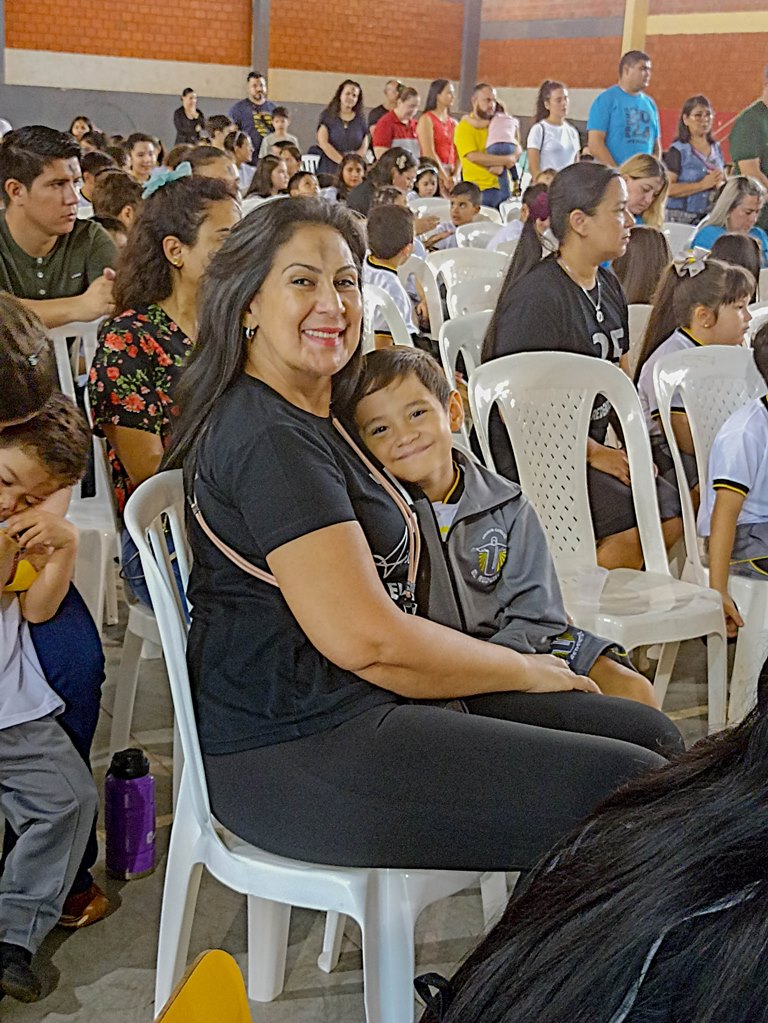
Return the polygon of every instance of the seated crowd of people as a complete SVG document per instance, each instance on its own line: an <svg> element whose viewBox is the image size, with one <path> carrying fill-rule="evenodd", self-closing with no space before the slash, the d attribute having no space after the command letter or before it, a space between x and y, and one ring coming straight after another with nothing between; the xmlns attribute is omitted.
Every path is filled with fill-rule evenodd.
<svg viewBox="0 0 768 1023"><path fill-rule="evenodd" d="M443 371L423 285L398 273L408 259L459 246L457 231L512 203L518 216L498 225L488 247L514 247L484 337L482 362L519 352L564 351L605 359L633 376L648 423L663 538L669 551L682 537L680 497L670 447L659 420L652 369L669 352L745 342L761 269L768 264L768 235L757 224L767 193L755 176L730 171L714 138L710 101L698 94L683 104L677 137L662 158L658 132L615 141L609 90L595 101L585 141L568 119L568 88L560 81L543 82L527 142L489 84L475 86L469 112L456 121L452 82L434 80L424 104L417 90L391 79L383 103L366 115L360 83L345 78L324 110L308 150L291 131L291 111L268 100L266 79L254 70L247 78L248 95L225 114L203 115L193 89L183 91L170 151L150 134L107 135L78 115L67 132L38 124L10 130L0 144L0 536L2 667L0 674L0 806L8 834L0 883L0 991L25 1002L41 997L32 958L53 926L85 927L109 913L108 899L95 882L97 792L88 766L105 669L98 629L72 582L79 537L66 518L70 490L85 474L91 437L81 410L54 390L54 360L46 329L102 320L86 387L93 431L105 441L118 522L133 491L163 468L181 468L202 519L188 523L193 560L188 665L213 813L231 832L273 853L317 863L534 872L496 930L432 1004L429 1018L571 1020L639 1020L652 991L679 1005L658 1019L696 1019L693 978L679 992L663 972L678 970L694 920L705 915L710 940L724 909L755 918L766 876L756 863L715 877L720 860L684 862L684 851L716 839L718 817L685 836L680 869L698 870L699 888L688 898L672 861L654 874L636 834L646 807L663 849L677 850L675 819L704 811L703 785L725 786L764 733L764 703L731 737L685 753L681 735L624 649L570 621L543 528L518 483L514 453L499 415L490 423L496 473L454 443L466 417L462 397ZM763 397L736 413L716 437L708 480L698 480L691 429L681 406L673 426L731 636L745 623L729 592L729 571L768 575L768 430ZM626 450L609 442L611 405L599 400L591 411L586 471L598 566L607 569L644 567ZM373 349L362 355L362 285L383 288L401 315L414 347L394 346L384 316L373 320ZM628 954L607 983L570 987L565 951L586 942L591 961ZM122 527L120 565L127 598L152 606L136 546ZM620 93L644 104L650 58L635 50L619 64ZM628 303L653 306L630 367ZM555 971L563 993L548 1008L533 960L549 942L540 970ZM662 228L669 221L691 227L690 250L672 253ZM611 949L602 949L591 913L596 904L611 918ZM667 920L652 908L654 879L674 893ZM733 1023L759 1017L725 984ZM767 326L753 340L756 367L768 379ZM231 561L230 548L273 578L269 586ZM630 934L633 884L649 921ZM647 950L679 924L670 954ZM518 1016L493 1015L488 990ZM406 515L390 495L393 480L413 512ZM447 199L443 217L418 203ZM725 792L714 805L732 822Z"/></svg>

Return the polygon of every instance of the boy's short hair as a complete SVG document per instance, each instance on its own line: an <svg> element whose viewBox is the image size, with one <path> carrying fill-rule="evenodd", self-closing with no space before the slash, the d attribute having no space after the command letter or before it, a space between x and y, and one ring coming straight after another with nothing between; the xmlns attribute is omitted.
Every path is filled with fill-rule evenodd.
<svg viewBox="0 0 768 1023"><path fill-rule="evenodd" d="M99 174L95 181L92 196L92 203L96 217L107 217L117 219L121 211L127 206L137 207L141 204L142 185L133 178L127 172L120 170L110 170Z"/></svg>
<svg viewBox="0 0 768 1023"><path fill-rule="evenodd" d="M290 116L289 112L286 107L282 106L276 106L273 110L271 115L273 120L277 117L281 117L290 120Z"/></svg>
<svg viewBox="0 0 768 1023"><path fill-rule="evenodd" d="M211 136L216 132L224 131L229 125L233 123L232 119L226 114L215 114L208 117L205 122L205 128L207 133Z"/></svg>
<svg viewBox="0 0 768 1023"><path fill-rule="evenodd" d="M478 186L472 182L464 181L459 181L453 188L451 192L451 197L464 195L468 198L472 205L480 207L482 203L481 192Z"/></svg>
<svg viewBox="0 0 768 1023"><path fill-rule="evenodd" d="M306 170L301 170L290 176L287 186L287 191L290 193L293 188L298 186L302 179L306 177L316 178L316 176L313 172Z"/></svg>
<svg viewBox="0 0 768 1023"><path fill-rule="evenodd" d="M414 219L411 210L399 206L385 205L372 208L367 219L368 246L372 256L386 260L391 259L407 246L412 244L414 239Z"/></svg>
<svg viewBox="0 0 768 1023"><path fill-rule="evenodd" d="M76 140L67 132L62 132L43 125L30 125L11 131L4 136L0 148L0 187L4 194L6 182L11 178L20 181L26 188L30 188L34 180L42 174L46 166L58 159L69 160L80 156L80 147Z"/></svg>
<svg viewBox="0 0 768 1023"><path fill-rule="evenodd" d="M55 363L52 346L45 327L36 315L12 295L0 292L0 379L2 383L0 390L0 431L4 422L27 418L36 414L52 394L55 382Z"/></svg>
<svg viewBox="0 0 768 1023"><path fill-rule="evenodd" d="M84 475L91 446L91 434L83 415L74 403L61 393L54 392L35 417L18 425L7 427L0 432L0 449L22 448L44 467L51 477L63 487L77 483Z"/></svg>
<svg viewBox="0 0 768 1023"><path fill-rule="evenodd" d="M106 216L94 216L91 218L92 222L100 224L103 228L111 234L118 233L125 235L127 239L128 229L119 219Z"/></svg>
<svg viewBox="0 0 768 1023"><path fill-rule="evenodd" d="M419 381L440 403L443 408L447 410L452 389L441 366L432 355L418 348L402 346L390 346L369 352L365 355L361 373L349 404L349 410L353 416L357 405L364 397L386 388L395 381L413 374Z"/></svg>
<svg viewBox="0 0 768 1023"><path fill-rule="evenodd" d="M107 153L100 151L94 151L83 154L80 158L80 163L82 174L88 173L94 176L109 168L115 168L114 160Z"/></svg>
<svg viewBox="0 0 768 1023"><path fill-rule="evenodd" d="M386 185L376 189L371 200L370 209L371 210L378 206L391 205L397 205L403 198L403 193L394 186Z"/></svg>
<svg viewBox="0 0 768 1023"><path fill-rule="evenodd" d="M764 379L768 384L768 321L757 332L752 341L752 350L755 363L758 370Z"/></svg>

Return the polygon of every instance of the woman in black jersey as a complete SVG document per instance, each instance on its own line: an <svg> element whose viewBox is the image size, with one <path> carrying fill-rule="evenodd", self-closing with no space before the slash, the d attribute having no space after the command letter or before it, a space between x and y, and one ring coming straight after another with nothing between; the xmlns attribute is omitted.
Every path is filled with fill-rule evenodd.
<svg viewBox="0 0 768 1023"><path fill-rule="evenodd" d="M213 812L232 832L272 852L311 861L344 865L473 869L525 868L616 786L664 761L637 743L453 712L439 702L475 694L516 690L590 702L593 682L573 674L555 656L524 656L405 612L414 557L409 519L332 419L332 406L354 383L358 374L362 309L360 275L364 244L356 217L343 207L311 198L264 204L237 225L210 264L202 286L198 346L185 372L179 394L180 416L169 463L182 466L210 536L194 517L189 524L194 563L188 592L193 606L187 658ZM618 699L612 701L627 730L656 728L656 749L680 748L680 737L669 720L649 707ZM272 573L276 586L245 572L217 544L222 542L259 570Z"/></svg>
<svg viewBox="0 0 768 1023"><path fill-rule="evenodd" d="M578 163L559 172L549 190L552 232L559 242L559 249L521 278L504 284L484 341L482 362L516 352L565 351L606 359L627 371L628 329L627 303L616 276L602 265L624 254L633 220L627 208L627 188L616 170L597 163ZM642 568L643 558L633 505L626 452L604 445L611 409L607 400L594 407L588 443L588 486L597 546L597 559L600 566ZM680 507L674 488L663 480L657 484L665 542L669 548L681 535ZM503 425L497 416L491 424L491 439L497 471L516 479L513 456Z"/></svg>

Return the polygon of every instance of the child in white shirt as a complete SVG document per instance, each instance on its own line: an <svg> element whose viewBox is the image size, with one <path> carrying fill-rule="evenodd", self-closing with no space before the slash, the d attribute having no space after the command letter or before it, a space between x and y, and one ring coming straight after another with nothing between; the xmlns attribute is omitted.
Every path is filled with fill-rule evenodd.
<svg viewBox="0 0 768 1023"><path fill-rule="evenodd" d="M33 419L0 430L0 576L4 586L0 600L0 811L19 837L7 859L0 881L0 991L26 1003L39 999L42 987L30 961L48 932L57 923L86 846L98 805L97 792L88 768L55 718L63 708L62 700L48 687L30 637L29 624L53 618L69 588L77 549L77 530L62 517L37 506L47 497L83 477L91 436L80 413L69 399L55 393Z"/></svg>

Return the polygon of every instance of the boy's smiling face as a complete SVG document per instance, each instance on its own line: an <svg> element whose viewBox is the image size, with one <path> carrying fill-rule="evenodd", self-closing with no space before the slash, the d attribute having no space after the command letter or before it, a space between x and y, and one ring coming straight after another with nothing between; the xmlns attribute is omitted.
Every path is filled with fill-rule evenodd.
<svg viewBox="0 0 768 1023"><path fill-rule="evenodd" d="M367 395L358 402L355 412L355 419L362 438L368 448L393 475L405 482L418 484L432 502L441 500L450 489L455 475L452 456L452 434L463 424L463 409L459 395L454 390L450 395L448 407L444 408L436 396L412 372L396 379L386 387Z"/></svg>

